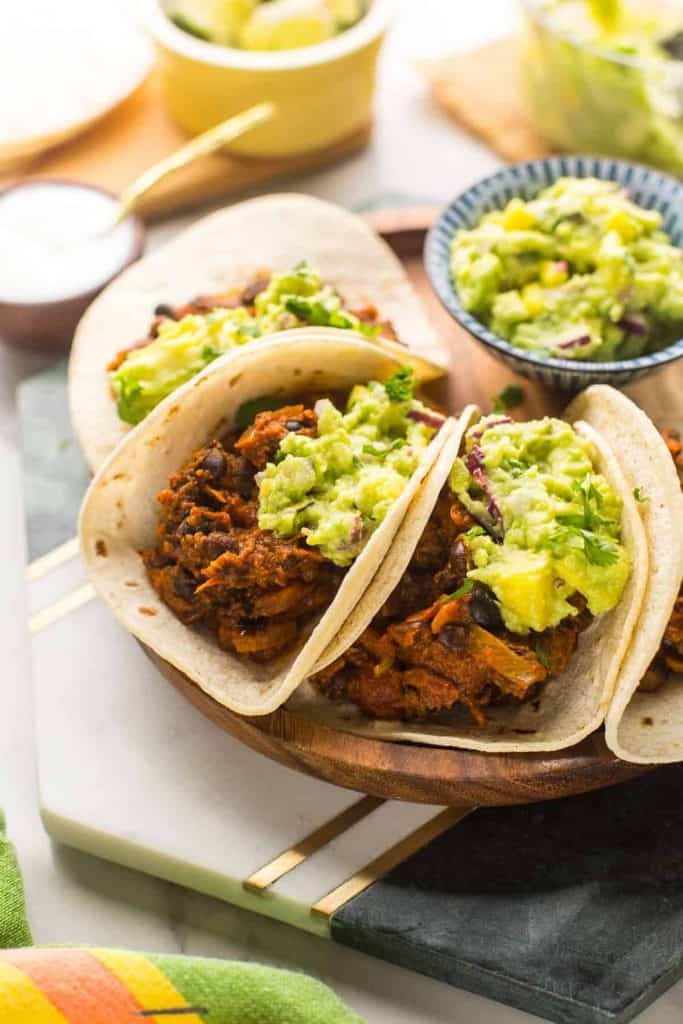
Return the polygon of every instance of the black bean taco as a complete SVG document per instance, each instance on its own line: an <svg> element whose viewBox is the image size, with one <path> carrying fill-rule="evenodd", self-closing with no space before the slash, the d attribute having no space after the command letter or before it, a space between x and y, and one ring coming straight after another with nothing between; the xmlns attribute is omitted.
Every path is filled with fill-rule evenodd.
<svg viewBox="0 0 683 1024"><path fill-rule="evenodd" d="M70 358L69 387L72 421L90 467L95 471L122 438L166 397L216 359L277 333L314 326L353 331L412 365L420 381L443 375L443 357L434 331L397 257L362 219L338 207L304 195L286 194L256 198L211 214L127 270L95 300L78 326Z"/></svg>
<svg viewBox="0 0 683 1024"><path fill-rule="evenodd" d="M644 648L646 665L656 652L662 632L642 628L648 614L644 604L652 580L650 530L634 493L634 479L649 489L651 504L673 510L665 485L643 467L648 444L639 409L608 387L591 388L566 411L565 418L515 422L505 415L482 416L474 407L464 413L407 514L378 573L317 666L317 671L293 699L301 712L370 736L500 752L548 751L574 745L601 725L615 696L626 684L626 670L636 649ZM664 589L680 570L675 552ZM671 542L671 524L663 523L663 534Z"/></svg>
<svg viewBox="0 0 683 1024"><path fill-rule="evenodd" d="M221 358L162 402L128 435L95 476L81 509L80 536L88 573L100 593L126 628L223 704L245 715L267 714L282 704L312 669L365 590L387 552L412 499L455 423L415 397L413 371L379 348L346 332L309 328Z"/></svg>

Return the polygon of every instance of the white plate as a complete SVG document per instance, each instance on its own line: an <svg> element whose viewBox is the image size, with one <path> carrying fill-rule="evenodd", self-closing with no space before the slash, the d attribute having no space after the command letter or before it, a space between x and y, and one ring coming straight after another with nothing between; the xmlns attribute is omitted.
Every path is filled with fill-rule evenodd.
<svg viewBox="0 0 683 1024"><path fill-rule="evenodd" d="M133 6L115 0L4 0L2 32L0 36L0 66L5 87L0 90L0 167L4 169L69 139L84 130L123 101L142 83L152 64L153 48L136 26L132 17Z"/></svg>

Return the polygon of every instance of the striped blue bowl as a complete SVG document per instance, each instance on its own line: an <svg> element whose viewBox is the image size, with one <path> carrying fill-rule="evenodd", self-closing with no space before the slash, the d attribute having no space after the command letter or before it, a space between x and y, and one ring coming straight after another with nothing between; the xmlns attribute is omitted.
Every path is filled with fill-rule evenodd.
<svg viewBox="0 0 683 1024"><path fill-rule="evenodd" d="M544 357L516 347L491 331L463 308L452 281L450 270L450 246L456 230L475 227L485 213L502 208L515 196L528 200L561 177L595 177L616 182L625 187L638 205L661 212L664 228L676 246L683 248L683 184L661 172L615 159L583 156L559 156L510 166L482 180L459 195L444 211L428 233L424 253L425 267L434 290L449 313L478 341L516 372L555 388L576 391L596 382L620 386L642 377L656 369L683 356L683 338L658 352L620 361L594 363Z"/></svg>

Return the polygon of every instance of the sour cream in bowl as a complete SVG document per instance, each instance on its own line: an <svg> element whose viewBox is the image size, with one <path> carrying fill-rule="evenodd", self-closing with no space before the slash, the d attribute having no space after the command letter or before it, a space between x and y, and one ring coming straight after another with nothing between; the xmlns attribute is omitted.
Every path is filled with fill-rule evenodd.
<svg viewBox="0 0 683 1024"><path fill-rule="evenodd" d="M31 179L9 186L0 193L0 250L4 254L0 264L0 338L18 346L45 349L60 349L68 346L77 322L93 298L119 273L143 253L144 228L139 218L131 216L112 227L118 201L114 195L96 187L63 180Z"/></svg>

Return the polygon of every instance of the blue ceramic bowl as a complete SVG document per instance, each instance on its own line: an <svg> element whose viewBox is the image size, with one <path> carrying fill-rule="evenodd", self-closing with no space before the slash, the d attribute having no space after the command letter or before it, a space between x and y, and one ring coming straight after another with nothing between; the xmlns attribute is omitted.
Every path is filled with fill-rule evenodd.
<svg viewBox="0 0 683 1024"><path fill-rule="evenodd" d="M528 200L561 177L595 177L616 182L625 187L636 202L643 207L658 210L663 218L663 226L676 246L683 247L683 184L661 172L615 159L580 156L559 156L510 166L473 185L456 198L443 212L428 234L424 255L426 270L434 290L450 314L476 339L517 373L541 381L548 386L565 390L579 390L593 383L607 383L620 386L642 377L654 370L683 356L683 338L658 352L620 361L595 363L544 357L516 347L495 334L463 308L451 279L450 266L450 245L456 230L475 227L485 213L502 208L515 196Z"/></svg>

